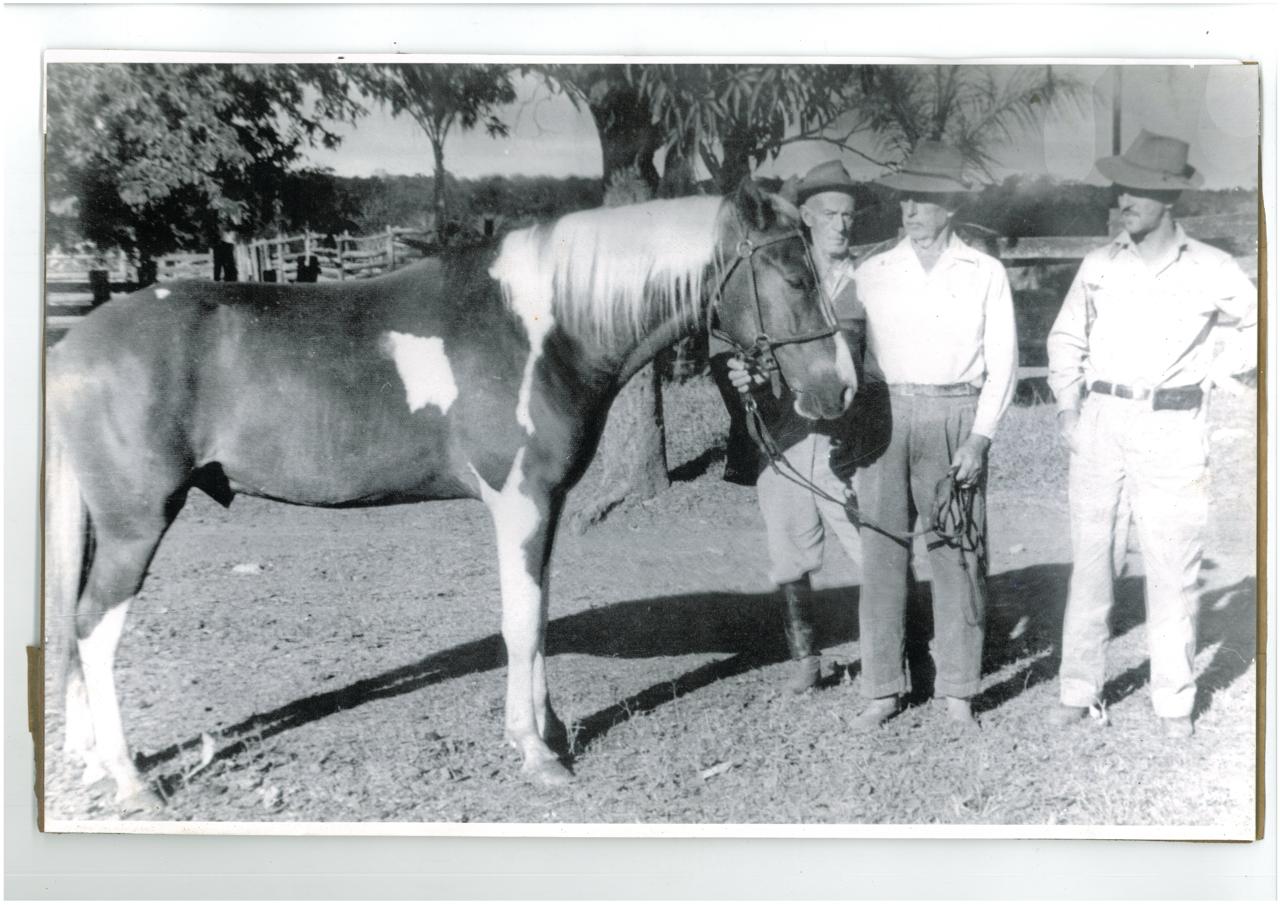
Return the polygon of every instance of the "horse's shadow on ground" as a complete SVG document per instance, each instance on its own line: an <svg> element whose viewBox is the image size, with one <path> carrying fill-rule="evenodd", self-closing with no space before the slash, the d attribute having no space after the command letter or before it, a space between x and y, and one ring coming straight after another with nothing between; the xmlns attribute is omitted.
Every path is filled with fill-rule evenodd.
<svg viewBox="0 0 1280 905"><path fill-rule="evenodd" d="M665 678L598 712L574 719L574 752L580 752L619 723L729 677L785 660L781 608L774 594L699 592L633 600L597 607L551 621L547 635L547 656L572 653L604 657L651 658L701 654L722 656L689 671ZM974 701L977 713L994 710L1035 686L1056 676L1060 660L1061 623L1070 569L1067 564L1042 564L989 577L983 675L1020 663L1013 674L984 690ZM399 696L470 674L501 668L506 663L501 639L497 634L457 646L335 690L307 696L222 729L216 761L230 760L265 739L373 701ZM1253 577L1203 595L1200 625L1200 647L1222 642L1200 681L1197 714L1206 707L1214 691L1230 684L1252 664L1256 647L1256 589ZM911 703L932 695L933 669L927 643L932 631L928 584L914 586L909 606L907 651L912 685ZM812 607L818 642L825 649L857 639L857 587L816 591ZM1111 617L1113 638L1123 635L1144 621L1142 579L1124 577L1116 582L1116 603ZM1108 681L1103 697L1113 704L1140 689L1148 681L1149 667L1145 661ZM202 746L199 737L138 757L140 770L161 767ZM172 767L158 781L163 792L172 793L193 774ZM838 672L823 680L829 686L844 677ZM839 669L856 676L856 663Z"/></svg>

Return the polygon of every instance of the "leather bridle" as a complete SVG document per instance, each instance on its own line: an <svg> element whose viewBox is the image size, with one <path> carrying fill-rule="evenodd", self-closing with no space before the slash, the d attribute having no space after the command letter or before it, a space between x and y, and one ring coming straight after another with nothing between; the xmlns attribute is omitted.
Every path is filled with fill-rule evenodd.
<svg viewBox="0 0 1280 905"><path fill-rule="evenodd" d="M834 314L827 305L822 308L825 324L814 330L771 338L766 330L762 305L759 293L753 256L758 251L769 246L793 240L802 242L805 252L805 258L816 283L818 276L804 234L799 229L757 243L745 236L737 242L735 257L720 279L707 310L707 328L708 334L724 341L752 368L769 377L775 398L781 395L782 372L774 351L781 346L808 342L835 335L838 329ZM726 285L737 269L744 261L748 269L756 319L756 338L749 347L745 347L734 338L713 323L713 316L720 304Z"/></svg>

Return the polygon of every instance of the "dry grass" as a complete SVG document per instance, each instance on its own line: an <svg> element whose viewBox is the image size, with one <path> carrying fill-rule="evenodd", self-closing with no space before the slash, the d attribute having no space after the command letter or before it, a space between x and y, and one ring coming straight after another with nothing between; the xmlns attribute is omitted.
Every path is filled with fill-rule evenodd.
<svg viewBox="0 0 1280 905"><path fill-rule="evenodd" d="M226 513L204 500L192 501L159 555L120 652L123 705L134 742L152 778L169 778L175 792L167 816L176 820L895 824L1192 826L1237 831L1252 825L1256 643L1252 575L1252 397L1214 403L1215 517L1204 586L1197 735L1185 744L1162 739L1149 706L1140 580L1122 581L1109 669L1110 726L1047 727L1043 715L1055 700L1058 638L1067 574L1065 468L1050 406L1012 409L993 450L991 486L992 592L979 735L960 735L924 695L880 732L858 735L850 723L861 706L855 588L841 578L819 597L817 612L824 657L825 686L798 699L783 695L779 616L764 574L763 537L751 490L721 483L716 453L726 422L712 387L695 380L666 394L672 465L697 464L658 500L628 507L582 537L562 537L555 559L548 663L559 712L573 725L575 783L563 791L538 791L521 782L516 756L500 740L504 686L491 541L482 508L463 504L326 514L246 500ZM102 818L112 813L101 787L82 792L54 749L50 753L51 815ZM220 756L196 773L202 731L216 737ZM911 649L919 691L928 688L928 655L918 642ZM229 577L233 564L263 558L261 575ZM61 743L55 711L48 741Z"/></svg>

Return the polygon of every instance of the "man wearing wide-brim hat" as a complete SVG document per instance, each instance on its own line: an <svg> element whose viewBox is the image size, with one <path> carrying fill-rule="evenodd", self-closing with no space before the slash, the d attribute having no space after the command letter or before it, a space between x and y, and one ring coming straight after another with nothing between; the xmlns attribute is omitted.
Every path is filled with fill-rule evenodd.
<svg viewBox="0 0 1280 905"><path fill-rule="evenodd" d="M748 374L743 363L712 346L713 373L721 369L741 392L752 392L766 428L794 472L832 499L825 499L759 460L756 481L758 503L766 529L770 579L779 587L785 633L793 663L786 688L798 694L818 684L821 668L810 603L810 575L822 565L825 539L833 534L846 554L856 562L861 556L857 530L838 501L844 499L846 475L831 466L831 448L850 438L851 416L827 422L810 421L795 412L793 394L782 387L776 396L763 381ZM787 180L780 195L795 207L809 238L811 256L821 288L840 326L839 340L850 353L850 366L859 366L865 330L864 319L854 291L854 267L848 250L857 197L863 192L838 160L829 160L812 168L800 178ZM740 404L734 392L728 404Z"/></svg>
<svg viewBox="0 0 1280 905"><path fill-rule="evenodd" d="M1124 154L1098 160L1097 170L1114 183L1122 232L1085 257L1048 337L1049 381L1057 401L1060 433L1070 450L1069 483L1073 570L1064 620L1059 705L1049 716L1052 723L1066 726L1103 707L1108 618L1113 602L1112 547L1121 492L1129 495L1145 566L1152 705L1165 735L1177 739L1191 736L1198 599L1196 589L1208 512L1206 394L1214 383L1235 388L1230 376L1256 364L1257 291L1229 254L1187 237L1172 211L1181 191L1200 185L1203 179L1190 164L1187 142L1143 130ZM1233 349L1215 359L1214 327L1234 326Z"/></svg>
<svg viewBox="0 0 1280 905"><path fill-rule="evenodd" d="M873 700L854 722L857 727L871 730L899 712L908 685L905 658L905 617L908 594L913 512L928 520L941 481L949 475L972 492L971 529L966 543L928 536L934 627L935 695L945 699L947 716L968 730L978 728L969 701L979 690L985 607L985 483L987 448L1014 393L1018 360L1012 296L1005 270L998 260L965 244L955 233L952 222L965 197L979 187L967 177L960 152L938 141L921 140L900 169L878 181L899 195L904 237L889 249L866 259L856 271L857 292L867 317L866 395L881 399L879 417L890 426L884 450L859 472L857 490L867 529L862 533L864 560L859 623L864 693Z"/></svg>

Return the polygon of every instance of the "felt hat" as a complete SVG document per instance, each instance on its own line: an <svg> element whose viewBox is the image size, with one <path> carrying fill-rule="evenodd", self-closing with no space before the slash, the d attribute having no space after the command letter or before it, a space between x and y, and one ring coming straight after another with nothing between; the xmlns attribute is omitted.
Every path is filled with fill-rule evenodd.
<svg viewBox="0 0 1280 905"><path fill-rule="evenodd" d="M980 187L964 175L963 158L959 151L936 140L923 140L918 143L902 166L895 172L879 178L876 183L900 192L935 194L955 194L975 191Z"/></svg>
<svg viewBox="0 0 1280 905"><path fill-rule="evenodd" d="M782 188L782 194L797 205L803 204L809 197L824 192L841 192L860 200L863 196L863 190L853 180L841 162L833 159L817 165L797 180L793 177L785 182Z"/></svg>
<svg viewBox="0 0 1280 905"><path fill-rule="evenodd" d="M1182 140L1148 132L1144 128L1123 155L1104 157L1095 164L1100 173L1118 185L1131 188L1153 190L1178 190L1195 187L1203 183L1203 176L1188 164L1189 144Z"/></svg>

